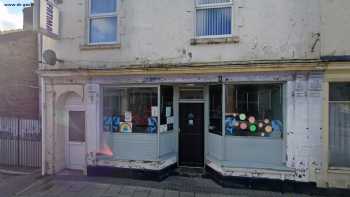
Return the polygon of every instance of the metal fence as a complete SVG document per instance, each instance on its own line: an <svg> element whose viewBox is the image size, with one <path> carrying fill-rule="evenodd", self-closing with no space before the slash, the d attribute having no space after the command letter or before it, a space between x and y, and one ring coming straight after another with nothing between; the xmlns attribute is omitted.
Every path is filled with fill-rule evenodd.
<svg viewBox="0 0 350 197"><path fill-rule="evenodd" d="M39 168L41 165L41 125L39 120L30 120L15 118L8 118L0 117L0 165L11 167Z"/></svg>

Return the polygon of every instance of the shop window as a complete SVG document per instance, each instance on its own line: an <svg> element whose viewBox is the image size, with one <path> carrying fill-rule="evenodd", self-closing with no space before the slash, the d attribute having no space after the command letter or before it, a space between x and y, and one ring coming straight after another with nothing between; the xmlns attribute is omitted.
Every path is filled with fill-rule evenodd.
<svg viewBox="0 0 350 197"><path fill-rule="evenodd" d="M226 135L239 136L272 137L273 138L282 138L283 132L283 107L282 84L241 84L237 85L226 85L226 103L225 126L225 131Z"/></svg>
<svg viewBox="0 0 350 197"><path fill-rule="evenodd" d="M222 135L222 85L211 85L209 88L209 98L210 112L209 116L210 120L209 132L214 133L220 135Z"/></svg>
<svg viewBox="0 0 350 197"><path fill-rule="evenodd" d="M329 157L330 166L335 167L350 167L350 82L346 83L330 83L329 92L329 143L330 159Z"/></svg>
<svg viewBox="0 0 350 197"><path fill-rule="evenodd" d="M157 133L158 112L157 95L157 88L148 88L104 88L103 95L103 126L105 132L122 132L145 133Z"/></svg>
<svg viewBox="0 0 350 197"><path fill-rule="evenodd" d="M160 117L160 132L164 132L173 130L174 125L173 98L173 87L171 86L161 86L160 91L161 91L161 95L160 102L161 100Z"/></svg>

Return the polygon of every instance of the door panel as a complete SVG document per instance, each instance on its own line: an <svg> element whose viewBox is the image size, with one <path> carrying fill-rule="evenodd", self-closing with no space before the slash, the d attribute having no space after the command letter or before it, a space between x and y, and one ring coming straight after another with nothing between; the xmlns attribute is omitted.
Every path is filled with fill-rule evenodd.
<svg viewBox="0 0 350 197"><path fill-rule="evenodd" d="M69 111L69 119L68 140L68 160L67 162L68 168L73 169L84 169L85 163L85 112L83 111Z"/></svg>
<svg viewBox="0 0 350 197"><path fill-rule="evenodd" d="M179 164L187 166L202 167L204 164L204 103L179 103L179 125L180 129L179 140Z"/></svg>

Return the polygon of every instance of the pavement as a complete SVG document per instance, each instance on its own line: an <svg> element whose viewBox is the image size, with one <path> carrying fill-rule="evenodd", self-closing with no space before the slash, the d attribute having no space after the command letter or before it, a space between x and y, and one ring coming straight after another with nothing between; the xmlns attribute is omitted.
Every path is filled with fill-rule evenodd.
<svg viewBox="0 0 350 197"><path fill-rule="evenodd" d="M0 180L3 184L0 184L0 197L88 197L230 197L228 196L237 197L283 197L287 196L294 197L308 197L308 195L302 194L293 194L268 191L263 191L244 189L240 189L224 188L218 185L210 179L195 177L190 177L172 176L161 182L145 181L140 180L116 178L98 177L88 177L77 174L62 174L54 176L48 176L42 177L38 174L34 173L30 175L5 175L0 172Z"/></svg>
<svg viewBox="0 0 350 197"><path fill-rule="evenodd" d="M17 170L0 169L0 197L10 197L14 196L19 192L25 189L34 183L41 178L41 176L40 171L36 170L32 170L30 171L26 170L22 170L16 169Z"/></svg>

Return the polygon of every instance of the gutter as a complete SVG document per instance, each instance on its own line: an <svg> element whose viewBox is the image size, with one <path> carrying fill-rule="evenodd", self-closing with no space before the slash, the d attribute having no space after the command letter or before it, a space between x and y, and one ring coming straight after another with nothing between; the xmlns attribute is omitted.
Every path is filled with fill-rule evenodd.
<svg viewBox="0 0 350 197"><path fill-rule="evenodd" d="M350 61L350 55L343 55L341 56L321 56L320 59L324 62L341 62Z"/></svg>

